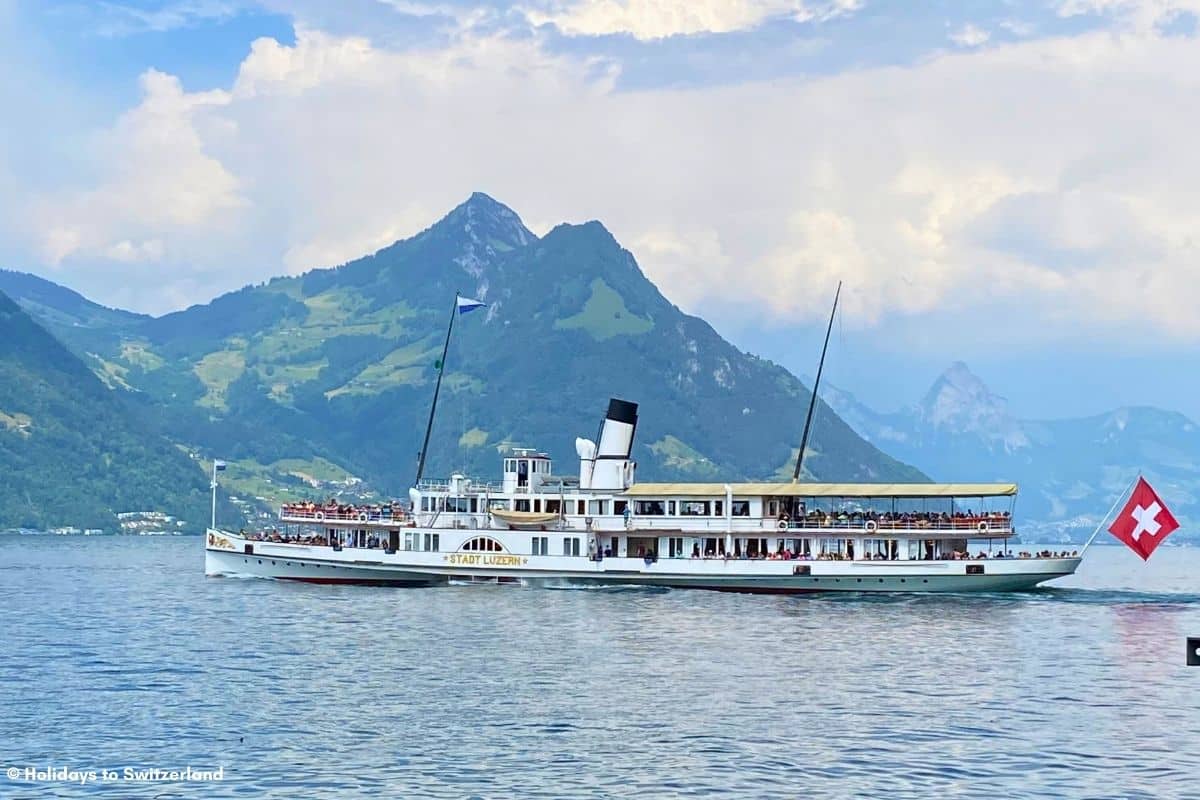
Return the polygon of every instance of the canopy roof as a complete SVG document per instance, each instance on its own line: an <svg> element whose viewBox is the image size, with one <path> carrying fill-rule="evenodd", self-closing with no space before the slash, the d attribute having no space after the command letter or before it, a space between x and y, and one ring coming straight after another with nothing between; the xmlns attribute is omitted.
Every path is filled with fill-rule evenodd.
<svg viewBox="0 0 1200 800"><path fill-rule="evenodd" d="M968 497L1013 496L1018 492L1017 484L1011 483L771 483L729 483L734 496L838 497L877 498ZM624 493L634 497L664 497L695 496L724 497L726 483L636 483Z"/></svg>

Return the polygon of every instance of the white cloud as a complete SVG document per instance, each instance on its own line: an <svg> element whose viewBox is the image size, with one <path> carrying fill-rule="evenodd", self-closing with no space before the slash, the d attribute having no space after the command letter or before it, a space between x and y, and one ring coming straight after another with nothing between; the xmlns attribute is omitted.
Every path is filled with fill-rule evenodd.
<svg viewBox="0 0 1200 800"><path fill-rule="evenodd" d="M1144 32L1151 31L1174 20L1179 15L1185 13L1200 14L1200 0L1060 0L1057 11L1060 17L1070 17L1093 14L1106 15L1118 20L1133 29Z"/></svg>
<svg viewBox="0 0 1200 800"><path fill-rule="evenodd" d="M237 0L173 0L155 8L119 2L102 2L93 11L101 17L97 30L103 35L120 36L149 32L164 32L211 21L225 21L237 15L241 9L242 3Z"/></svg>
<svg viewBox="0 0 1200 800"><path fill-rule="evenodd" d="M972 23L968 23L961 28L951 33L949 37L952 42L958 46L970 48L979 46L987 42L991 35L986 31Z"/></svg>
<svg viewBox="0 0 1200 800"><path fill-rule="evenodd" d="M1198 254L1200 159L1193 157L1200 51L1193 41L1142 31L1023 42L939 56L911 67L864 70L825 78L750 83L709 88L616 91L611 63L546 52L535 39L465 37L446 49L396 52L362 39L300 29L294 46L258 40L228 91L186 93L171 76L148 73L142 103L119 120L96 157L109 165L100 180L44 198L30 222L47 263L91 256L184 270L147 289L139 307L151 310L279 273L338 263L420 230L475 189L486 190L532 220L602 219L669 296L687 308L715 308L766 324L821 319L837 280L846 280L846 323L865 327L896 318L923 318L943 338L955 332L936 328L948 308L958 317L1031 332L1050 324L1079 337L1125 325L1200 341Z"/></svg>
<svg viewBox="0 0 1200 800"><path fill-rule="evenodd" d="M150 262L159 261L164 257L165 249L163 242L159 239L152 239L135 243L129 240L123 240L110 245L105 251L104 255L114 261L127 263Z"/></svg>
<svg viewBox="0 0 1200 800"><path fill-rule="evenodd" d="M166 251L162 234L204 235L214 233L209 227L247 204L237 178L207 152L204 137L220 138L220 128L229 126L229 120L212 120L217 124L202 132L194 121L206 111L226 105L231 97L224 91L186 93L176 77L150 69L141 76L142 102L96 139L92 156L101 177L97 185L79 190L35 196L29 215L30 231L45 262L54 267L68 257L101 257L124 262L161 260Z"/></svg>
<svg viewBox="0 0 1200 800"><path fill-rule="evenodd" d="M588 35L628 34L639 40L654 40L679 35L728 32L754 29L770 18L788 17L800 21L825 20L854 11L861 5L860 0L833 0L829 2L812 2L808 0L568 0L553 3L548 7L525 8L526 17L535 25L551 24L567 35Z"/></svg>

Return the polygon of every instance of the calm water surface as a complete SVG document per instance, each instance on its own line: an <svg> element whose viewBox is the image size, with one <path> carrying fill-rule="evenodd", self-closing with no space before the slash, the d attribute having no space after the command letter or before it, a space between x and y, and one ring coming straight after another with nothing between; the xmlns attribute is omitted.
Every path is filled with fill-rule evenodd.
<svg viewBox="0 0 1200 800"><path fill-rule="evenodd" d="M772 597L637 589L564 590L474 586L408 590L297 585L263 580L205 579L200 539L0 537L0 600L6 613L0 648L0 767L225 769L221 782L89 783L0 779L0 798L107 796L139 798L548 797L1200 797L1200 668L1184 667L1184 637L1200 634L1200 551L1164 547L1147 566L1121 548L1093 547L1079 575L1053 589L1020 595Z"/></svg>

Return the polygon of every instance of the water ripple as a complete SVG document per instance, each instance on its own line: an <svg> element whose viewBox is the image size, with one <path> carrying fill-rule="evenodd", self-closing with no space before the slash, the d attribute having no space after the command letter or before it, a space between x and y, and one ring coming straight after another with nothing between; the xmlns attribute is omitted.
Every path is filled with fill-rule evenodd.
<svg viewBox="0 0 1200 800"><path fill-rule="evenodd" d="M0 669L0 738L4 765L57 765L81 768L225 766L221 783L88 786L0 781L0 797L321 798L849 797L1003 796L1016 798L1193 796L1200 771L1200 673L1183 667L1183 636L1200 634L1199 556L1172 548L1166 574L1122 561L1119 552L1095 548L1071 585L1014 595L834 595L765 597L624 587L607 588L458 586L414 591L204 579L198 540L0 537L0 601L8 613Z"/></svg>

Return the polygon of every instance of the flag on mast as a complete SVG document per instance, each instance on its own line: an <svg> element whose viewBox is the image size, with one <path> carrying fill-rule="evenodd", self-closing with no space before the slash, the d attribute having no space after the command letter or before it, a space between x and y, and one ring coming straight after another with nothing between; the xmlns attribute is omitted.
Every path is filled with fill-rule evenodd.
<svg viewBox="0 0 1200 800"><path fill-rule="evenodd" d="M221 471L225 471L227 466L226 462L222 460L216 460L214 463L214 471L218 472Z"/></svg>
<svg viewBox="0 0 1200 800"><path fill-rule="evenodd" d="M1154 490L1144 478L1139 476L1136 487L1122 511L1109 527L1110 533L1140 556L1146 561L1161 542L1180 526Z"/></svg>
<svg viewBox="0 0 1200 800"><path fill-rule="evenodd" d="M457 312L461 315L482 307L485 307L487 304L481 301L459 296L457 299Z"/></svg>

